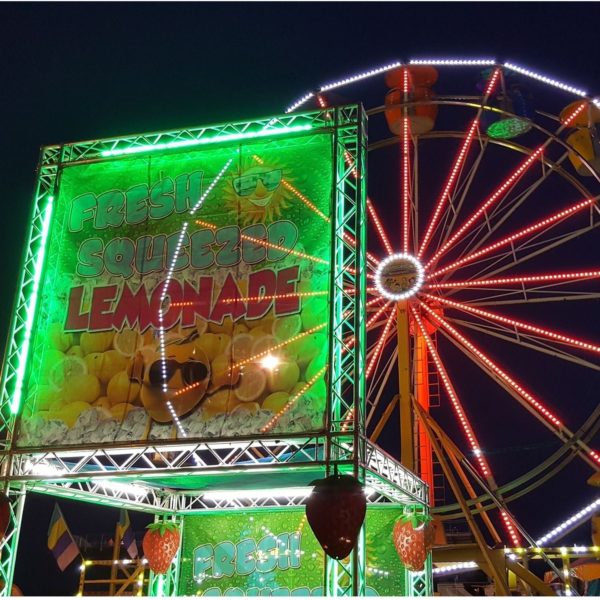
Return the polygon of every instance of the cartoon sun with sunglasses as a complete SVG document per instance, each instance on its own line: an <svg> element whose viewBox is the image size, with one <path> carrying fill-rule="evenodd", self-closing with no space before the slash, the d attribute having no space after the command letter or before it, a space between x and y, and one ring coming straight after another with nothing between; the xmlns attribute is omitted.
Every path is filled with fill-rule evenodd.
<svg viewBox="0 0 600 600"><path fill-rule="evenodd" d="M245 225L263 222L270 222L279 218L283 209L287 208L286 196L288 192L283 180L281 168L270 167L265 164L253 166L243 170L240 175L233 177L229 197L226 201L230 210L238 214L241 221Z"/></svg>

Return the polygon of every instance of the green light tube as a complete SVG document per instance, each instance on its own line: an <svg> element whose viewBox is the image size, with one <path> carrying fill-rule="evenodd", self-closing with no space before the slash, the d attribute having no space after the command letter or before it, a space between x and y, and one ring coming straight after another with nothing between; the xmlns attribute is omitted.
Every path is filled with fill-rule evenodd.
<svg viewBox="0 0 600 600"><path fill-rule="evenodd" d="M50 227L54 197L49 195L47 204L45 209L39 249L33 277L33 286L29 300L24 337L21 343L21 351L19 357L14 393L10 408L11 414L17 414L20 406L23 382L27 363L27 357L29 349L31 333L36 310L39 286L44 260L47 241Z"/></svg>
<svg viewBox="0 0 600 600"><path fill-rule="evenodd" d="M152 145L143 145L127 148L101 151L101 156L106 157L117 156L147 152L151 151L194 146L248 139L260 138L309 130L313 128L311 125L295 125L297 126L284 127L276 129L265 129L253 132L229 134L217 136L206 137L195 140L186 140L171 142L160 143Z"/></svg>

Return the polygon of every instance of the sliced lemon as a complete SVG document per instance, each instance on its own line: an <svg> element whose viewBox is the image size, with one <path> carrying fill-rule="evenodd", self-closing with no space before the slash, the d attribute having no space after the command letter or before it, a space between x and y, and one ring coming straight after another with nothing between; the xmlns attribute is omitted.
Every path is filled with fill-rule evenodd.
<svg viewBox="0 0 600 600"><path fill-rule="evenodd" d="M281 362L278 366L268 371L267 378L268 388L270 392L278 392L282 391L289 392L299 380L300 372L298 365L294 362Z"/></svg>
<svg viewBox="0 0 600 600"><path fill-rule="evenodd" d="M206 398L202 404L202 416L205 421L220 414L224 414L230 412L233 408L239 404L239 400L234 395L230 388L218 391Z"/></svg>
<svg viewBox="0 0 600 600"><path fill-rule="evenodd" d="M241 333L233 337L232 342L232 356L234 361L237 362L243 361L251 357L253 352L253 347L255 343L255 338L251 335L247 333Z"/></svg>
<svg viewBox="0 0 600 600"><path fill-rule="evenodd" d="M272 325L272 333L279 342L287 341L299 334L302 328L302 320L300 314L277 318L275 319Z"/></svg>
<svg viewBox="0 0 600 600"><path fill-rule="evenodd" d="M122 331L115 333L113 340L113 348L122 355L128 357L132 357L135 353L144 343L143 336L138 331L130 329L123 329Z"/></svg>
<svg viewBox="0 0 600 600"><path fill-rule="evenodd" d="M234 390L235 397L242 402L252 402L258 400L264 392L266 387L266 375L260 367L252 364L247 364L241 369L240 380Z"/></svg>
<svg viewBox="0 0 600 600"><path fill-rule="evenodd" d="M63 358L49 370L49 375L48 375L51 386L58 390L64 388L65 382L75 376L87 374L87 366L85 361L81 357L75 356L63 356Z"/></svg>

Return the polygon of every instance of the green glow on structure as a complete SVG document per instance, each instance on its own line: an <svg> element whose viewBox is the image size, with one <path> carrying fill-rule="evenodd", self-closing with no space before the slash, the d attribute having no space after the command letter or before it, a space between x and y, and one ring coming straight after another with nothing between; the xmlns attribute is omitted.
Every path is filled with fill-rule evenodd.
<svg viewBox="0 0 600 600"><path fill-rule="evenodd" d="M40 245L35 266L33 277L33 285L30 296L24 335L21 345L21 351L19 356L14 393L10 409L12 414L17 414L19 409L21 399L23 382L26 368L32 328L36 310L39 285L43 266L47 240L50 227L54 197L50 195L45 210L40 239Z"/></svg>
<svg viewBox="0 0 600 600"><path fill-rule="evenodd" d="M275 135L279 135L307 131L313 128L311 125L299 125L295 126L283 127L275 129L263 129L258 131L252 132L229 134L206 137L194 140L186 140L171 142L159 143L152 145L143 145L121 149L110 150L106 150L101 153L102 157L107 157L134 154L152 151L202 145L240 140L269 137Z"/></svg>
<svg viewBox="0 0 600 600"><path fill-rule="evenodd" d="M511 139L523 134L530 130L532 126L531 122L528 119L516 118L511 118L501 119L491 124L487 129L487 134L494 139Z"/></svg>

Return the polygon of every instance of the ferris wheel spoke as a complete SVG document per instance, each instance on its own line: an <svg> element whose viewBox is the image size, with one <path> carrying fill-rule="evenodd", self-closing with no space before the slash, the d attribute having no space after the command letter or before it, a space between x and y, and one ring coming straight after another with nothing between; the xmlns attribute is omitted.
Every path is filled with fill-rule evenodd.
<svg viewBox="0 0 600 600"><path fill-rule="evenodd" d="M458 348L523 406L531 414L557 436L561 441L566 441L573 437L573 433L543 404L471 342L445 319L439 315L424 303L421 305L434 320L440 324L442 334ZM576 443L581 459L597 469L600 464L600 455L578 439Z"/></svg>
<svg viewBox="0 0 600 600"><path fill-rule="evenodd" d="M508 317L491 311L478 308L442 297L429 295L424 293L423 296L431 300L434 300L450 307L475 316L483 320L490 321L501 324L505 330L512 332L518 337L525 332L531 336L544 339L549 340L558 344L580 349L600 356L600 345L596 344L557 332L551 329ZM600 370L600 366L594 365L586 362L586 366L591 366Z"/></svg>
<svg viewBox="0 0 600 600"><path fill-rule="evenodd" d="M497 232L500 228L529 197L554 173L560 172L559 165L568 157L569 153L565 152L555 163L544 158L544 162L549 165L549 168L544 170L541 176L526 189L515 197L512 202L506 202L498 205L492 210L490 214L485 216L485 221L473 230L468 243L458 256L459 259L478 250L493 234Z"/></svg>
<svg viewBox="0 0 600 600"><path fill-rule="evenodd" d="M476 459L481 472L488 482L493 488L497 487L493 479L493 475L487 459L484 455L476 435L468 418L461 402L449 377L446 369L418 313L412 306L411 308L412 316L417 325L430 353L447 395L450 399L454 412L459 424Z"/></svg>
<svg viewBox="0 0 600 600"><path fill-rule="evenodd" d="M421 258L437 228L440 218L447 203L449 203L454 189L461 172L476 133L478 131L480 119L483 110L500 77L500 69L496 68L493 72L488 81L482 100L482 104L478 110L476 116L472 122L457 154L441 194L438 199L432 216L428 223L424 237L418 251L417 258Z"/></svg>
<svg viewBox="0 0 600 600"><path fill-rule="evenodd" d="M579 215L586 210L590 210L590 218L593 223L596 212L594 209L598 202L600 196L594 197L580 201L538 220L499 240L467 255L431 273L430 277L436 277L470 263L475 260L487 255L507 246L513 248L512 252L516 252L515 243L521 240L526 240L537 233L538 235L546 232L555 226L574 216ZM570 236L571 233L565 235Z"/></svg>
<svg viewBox="0 0 600 600"><path fill-rule="evenodd" d="M489 210L503 200L512 188L523 176L531 167L539 161L544 166L543 155L545 150L550 144L554 140L554 136L549 136L545 142L536 148L522 164L509 175L506 179L467 219L446 241L436 253L435 253L424 267L428 268L437 263L440 257L449 249L485 215L489 214ZM583 101L580 106L575 109L569 117L564 120L554 135L558 135L561 132L581 113L587 104Z"/></svg>
<svg viewBox="0 0 600 600"><path fill-rule="evenodd" d="M365 428L368 428L377 411L381 399L386 389L387 383L393 370L396 365L398 352L397 347L390 354L390 356L384 368L380 370L380 373L377 379L370 384L367 399L368 410L366 419ZM371 401L373 390L377 389L375 396Z"/></svg>
<svg viewBox="0 0 600 600"><path fill-rule="evenodd" d="M379 360L385 345L393 333L390 335L391 328L395 321L395 314L392 312L388 318L383 331L380 336L376 344L372 355L367 365L365 376L368 381Z"/></svg>
<svg viewBox="0 0 600 600"><path fill-rule="evenodd" d="M496 306L543 303L554 302L576 301L595 300L600 299L600 293L582 293L573 292L563 295L549 295L544 297L534 298L527 298L508 300L496 299L501 297L505 297L509 294L480 298L470 302L471 306Z"/></svg>
<svg viewBox="0 0 600 600"><path fill-rule="evenodd" d="M472 322L454 318L446 317L449 322L514 344L527 349L552 356L552 357L573 363L592 370L600 371L600 365L593 363L575 355L554 347L534 337L518 333L513 330L499 326L478 324Z"/></svg>

